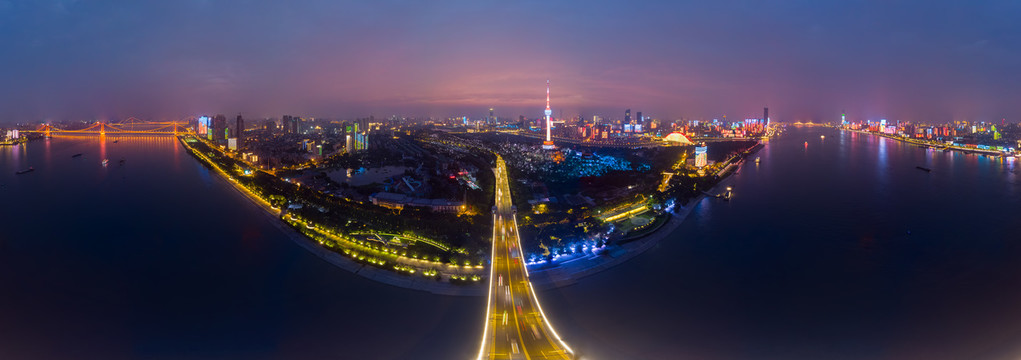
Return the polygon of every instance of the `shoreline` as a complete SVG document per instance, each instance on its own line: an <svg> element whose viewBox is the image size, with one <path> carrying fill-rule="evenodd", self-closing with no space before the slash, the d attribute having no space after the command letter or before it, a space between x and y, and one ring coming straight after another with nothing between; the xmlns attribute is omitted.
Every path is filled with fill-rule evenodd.
<svg viewBox="0 0 1021 360"><path fill-rule="evenodd" d="M255 196L226 177L219 168L213 166L213 171L236 192L249 200L249 204L259 208L272 224L293 242L327 263L366 279L401 288L448 296L486 296L488 288L480 285L489 282L481 282L477 284L457 285L432 279L400 274L370 266L356 261L323 247L317 242L291 227L279 217L279 211L272 210L265 201ZM665 239L677 229L690 214L696 205L707 197L704 193L690 200L679 210L671 214L664 224L654 231L598 255L588 255L553 265L528 270L530 282L539 290L549 290L573 285L582 279L610 269L626 262L650 249ZM732 171L728 171L708 192L716 192L729 181L739 166L734 166ZM196 161L205 165L203 161L191 154ZM186 145L189 152L194 151Z"/></svg>
<svg viewBox="0 0 1021 360"><path fill-rule="evenodd" d="M708 196L702 194L686 203L681 210L669 215L669 219L655 231L640 238L618 246L599 255L589 255L552 266L529 270L529 276L533 286L541 290L550 290L573 285L585 278L610 269L627 262L650 249L664 240L677 229L688 217L696 205ZM729 181L731 177L727 176L709 190L714 191ZM575 266L566 263L583 261L585 265Z"/></svg>
<svg viewBox="0 0 1021 360"><path fill-rule="evenodd" d="M279 211L274 211L261 199L256 197L238 184L226 178L220 169L214 166L213 171L217 173L218 177L240 195L248 199L250 205L257 207L263 215L267 217L270 223L296 244L326 262L341 269L370 280L388 285L407 289L427 292L439 295L456 296L482 296L486 294L486 288L481 286L482 282L477 284L457 285L428 278L418 277L411 275L403 275L363 264L323 247L317 242L289 226L279 217ZM206 164L192 154L193 158L201 164ZM189 152L194 151L186 145Z"/></svg>
<svg viewBox="0 0 1021 360"><path fill-rule="evenodd" d="M599 255L590 255L568 260L558 264L544 266L540 265L535 269L529 269L529 277L533 285L539 290L550 290L575 284L582 279L610 269L622 264L647 251L664 240L677 229L687 219L694 207L708 196L703 192L674 213L670 214L666 222L653 232L642 236L636 239L610 249ZM731 175L736 174L740 164L727 173L711 188L705 192L716 193L732 180ZM576 261L580 265L573 265ZM764 146L755 151L761 150Z"/></svg>
<svg viewBox="0 0 1021 360"><path fill-rule="evenodd" d="M847 131L868 135L872 135L905 143L943 151L956 151L966 154L972 154L992 156L999 156L1006 157L1011 156L995 150L989 150L974 148L965 148L957 146L949 145L928 144L914 139L880 133L836 127L833 127L838 130ZM937 148L941 146L945 148L943 149Z"/></svg>

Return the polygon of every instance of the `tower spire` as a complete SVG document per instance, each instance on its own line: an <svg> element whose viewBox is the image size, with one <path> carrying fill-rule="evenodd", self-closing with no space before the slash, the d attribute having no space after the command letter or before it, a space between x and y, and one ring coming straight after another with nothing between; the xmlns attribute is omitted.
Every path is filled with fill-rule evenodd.
<svg viewBox="0 0 1021 360"><path fill-rule="evenodd" d="M550 82L548 78L547 81L547 91L546 106L546 110L550 110Z"/></svg>

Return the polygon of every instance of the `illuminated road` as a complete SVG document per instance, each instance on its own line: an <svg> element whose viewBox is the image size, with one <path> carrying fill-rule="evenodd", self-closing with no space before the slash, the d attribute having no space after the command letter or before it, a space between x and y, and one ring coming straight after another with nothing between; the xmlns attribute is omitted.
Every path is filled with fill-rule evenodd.
<svg viewBox="0 0 1021 360"><path fill-rule="evenodd" d="M511 198L505 163L498 155L497 160L493 239L491 271L488 298L486 323L478 359L573 359L573 352L559 337L543 313L528 277L522 256L517 225Z"/></svg>

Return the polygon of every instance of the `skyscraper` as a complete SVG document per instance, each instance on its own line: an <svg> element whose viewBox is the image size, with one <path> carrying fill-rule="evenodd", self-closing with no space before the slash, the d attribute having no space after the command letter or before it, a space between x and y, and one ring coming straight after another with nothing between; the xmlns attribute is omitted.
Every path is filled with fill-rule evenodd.
<svg viewBox="0 0 1021 360"><path fill-rule="evenodd" d="M213 118L212 123L213 133L212 140L219 141L226 140L227 136L227 121L225 115L219 114Z"/></svg>
<svg viewBox="0 0 1021 360"><path fill-rule="evenodd" d="M631 109L626 109L623 123L626 124L630 124L631 122Z"/></svg>
<svg viewBox="0 0 1021 360"><path fill-rule="evenodd" d="M294 131L294 127L292 125L293 119L292 121L292 116L288 115L283 115L282 120L283 133L291 133Z"/></svg>
<svg viewBox="0 0 1021 360"><path fill-rule="evenodd" d="M769 118L768 113L768 107L764 107L763 123L764 127L766 125L768 125Z"/></svg>
<svg viewBox="0 0 1021 360"><path fill-rule="evenodd" d="M546 107L544 111L546 123L546 139L543 145L543 149L550 150L555 148L554 142L553 144L551 137L552 119L551 120L552 111L550 107L550 89L549 80L547 80L547 92Z"/></svg>
<svg viewBox="0 0 1021 360"><path fill-rule="evenodd" d="M707 147L705 143L701 143L695 147L695 166L701 168L707 166Z"/></svg>
<svg viewBox="0 0 1021 360"><path fill-rule="evenodd" d="M239 113L236 119L235 132L235 136L237 139L237 144L238 148L243 147L244 141L244 121L241 114Z"/></svg>
<svg viewBox="0 0 1021 360"><path fill-rule="evenodd" d="M197 127L196 132L198 135L205 136L210 139L210 134L211 118L207 116L202 116L197 119Z"/></svg>

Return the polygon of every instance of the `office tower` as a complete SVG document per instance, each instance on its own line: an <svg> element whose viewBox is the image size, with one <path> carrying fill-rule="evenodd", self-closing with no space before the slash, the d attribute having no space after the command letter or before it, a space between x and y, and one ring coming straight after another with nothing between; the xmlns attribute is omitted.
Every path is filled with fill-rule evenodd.
<svg viewBox="0 0 1021 360"><path fill-rule="evenodd" d="M213 134L212 139L215 141L225 140L228 136L227 135L227 121L225 116L221 114L217 114L213 119Z"/></svg>
<svg viewBox="0 0 1021 360"><path fill-rule="evenodd" d="M707 165L707 147L705 143L703 143L698 146L696 146L695 151L695 166L701 168Z"/></svg>
<svg viewBox="0 0 1021 360"><path fill-rule="evenodd" d="M243 147L244 143L244 121L241 114L239 113L236 119L235 130L235 136L237 139L237 147Z"/></svg>
<svg viewBox="0 0 1021 360"><path fill-rule="evenodd" d="M295 127L292 127L292 116L288 115L284 115L282 118L282 122L281 124L285 133L290 133L294 132Z"/></svg>

